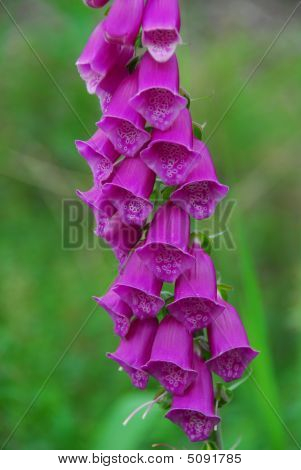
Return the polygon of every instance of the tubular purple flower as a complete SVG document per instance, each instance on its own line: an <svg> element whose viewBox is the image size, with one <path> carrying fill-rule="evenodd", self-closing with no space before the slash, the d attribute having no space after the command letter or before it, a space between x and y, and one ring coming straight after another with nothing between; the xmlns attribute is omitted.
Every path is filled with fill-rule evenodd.
<svg viewBox="0 0 301 470"><path fill-rule="evenodd" d="M215 319L208 328L208 338L212 357L207 362L209 369L221 377L227 382L240 378L249 364L259 353L250 346L247 335L239 315L233 306L228 303L219 297L219 301L225 308L224 313Z"/></svg>
<svg viewBox="0 0 301 470"><path fill-rule="evenodd" d="M168 315L161 321L154 341L150 358L143 370L156 378L165 389L171 393L178 395L182 395L189 386L195 379L197 374L192 365L193 355L193 338L187 331L185 327L174 318Z"/></svg>
<svg viewBox="0 0 301 470"><path fill-rule="evenodd" d="M132 249L138 242L142 234L140 227L127 225L123 223L119 213L115 213L111 218L108 218L100 212L98 212L98 220L96 213L95 216L98 223L95 233L98 236L104 239L111 247L121 267L123 265Z"/></svg>
<svg viewBox="0 0 301 470"><path fill-rule="evenodd" d="M103 114L107 113L110 104L113 96L115 92L121 83L129 74L128 70L123 64L122 66L116 65L105 77L99 84L96 89L96 93L100 100L100 104Z"/></svg>
<svg viewBox="0 0 301 470"><path fill-rule="evenodd" d="M134 52L134 46L122 46L110 43L107 42L104 36L103 25L103 21L94 29L81 55L75 64L81 77L86 83L87 89L90 94L96 93L98 87L101 82L106 76L118 63L120 67L127 64L133 56Z"/></svg>
<svg viewBox="0 0 301 470"><path fill-rule="evenodd" d="M180 14L179 4L178 0L147 0L142 23L142 43L149 51L156 61L161 62L165 62L172 56L176 49L178 44L182 42L180 34L181 21Z"/></svg>
<svg viewBox="0 0 301 470"><path fill-rule="evenodd" d="M188 388L183 396L174 396L171 408L166 415L167 418L182 428L192 442L207 440L212 432L215 426L219 423L220 419L215 413L214 408L214 394L211 374L206 365L200 357L194 355L193 366L197 373L197 377L193 384Z"/></svg>
<svg viewBox="0 0 301 470"><path fill-rule="evenodd" d="M120 156L102 130L99 129L88 141L77 140L75 143L78 151L86 160L92 171L94 179L94 187L100 189L103 181L109 177L113 170L113 164Z"/></svg>
<svg viewBox="0 0 301 470"><path fill-rule="evenodd" d="M139 389L143 389L147 386L149 377L147 373L142 370L142 366L149 360L153 342L158 328L158 321L154 318L150 318L145 320L141 320L135 319L132 323L128 334L125 338L121 339L120 345L115 353L108 353L107 356L118 363L130 377L133 385Z"/></svg>
<svg viewBox="0 0 301 470"><path fill-rule="evenodd" d="M76 192L77 196L87 205L92 209L96 216L96 212L99 216L104 216L108 218L108 219L112 217L116 211L116 208L105 198L101 189L93 187L91 189L85 192L78 190Z"/></svg>
<svg viewBox="0 0 301 470"><path fill-rule="evenodd" d="M142 226L149 215L152 211L153 205L148 199L152 193L155 181L155 174L143 163L139 157L133 158L125 158L117 167L112 179L109 183L105 183L103 187L103 193L107 200L111 201L120 214L122 221L126 224L130 224Z"/></svg>
<svg viewBox="0 0 301 470"><path fill-rule="evenodd" d="M83 0L86 5L91 7L94 8L100 8L107 4L109 0Z"/></svg>
<svg viewBox="0 0 301 470"><path fill-rule="evenodd" d="M213 321L224 311L224 307L217 300L217 288L215 268L211 259L201 248L198 243L194 243L190 251L191 255L195 257L196 262L193 266L177 279L175 287L175 301L167 306L169 311L178 321L182 322L189 332L193 332L200 329L205 328Z"/></svg>
<svg viewBox="0 0 301 470"><path fill-rule="evenodd" d="M104 21L104 31L107 41L114 43L129 45L133 45L140 29L144 7L144 0L115 0L110 10L108 15Z"/></svg>
<svg viewBox="0 0 301 470"><path fill-rule="evenodd" d="M160 296L163 282L157 279L151 271L144 264L136 252L133 253L128 260L120 276L115 285L114 290L120 297L125 302L129 305L136 317L143 319L156 316L164 305L164 301Z"/></svg>
<svg viewBox="0 0 301 470"><path fill-rule="evenodd" d="M113 144L116 150L129 157L135 156L138 152L150 139L150 134L144 130L145 121L143 117L133 109L129 102L132 97L137 93L138 84L137 70L125 79L122 82L114 94L108 109L107 113L103 116L98 125L107 135Z"/></svg>
<svg viewBox="0 0 301 470"><path fill-rule="evenodd" d="M188 109L183 109L174 122L170 129L164 132L157 129L153 131L152 139L147 148L141 152L141 157L146 164L158 175L165 184L170 185L182 184L188 174L199 159L199 155L193 148L193 136L191 116Z"/></svg>
<svg viewBox="0 0 301 470"><path fill-rule="evenodd" d="M184 184L171 195L171 200L184 209L191 216L199 220L210 217L214 212L217 205L227 194L229 190L229 187L222 184L218 181L215 169L209 151L204 143L196 139L194 141L194 149L196 150L200 157L197 164L187 176Z"/></svg>
<svg viewBox="0 0 301 470"><path fill-rule="evenodd" d="M101 297L93 297L94 300L109 314L113 321L114 325L114 331L117 335L121 337L125 337L128 333L130 326L130 322L132 315L131 309L129 307L113 290L114 284L105 295Z"/></svg>
<svg viewBox="0 0 301 470"><path fill-rule="evenodd" d="M167 282L174 282L181 273L193 266L195 259L188 251L188 247L190 236L190 225L189 216L180 208L169 202L168 202L157 210L157 211L149 229L145 244L137 249L137 252L144 262L154 273L161 280Z"/></svg>
<svg viewBox="0 0 301 470"><path fill-rule="evenodd" d="M179 94L179 70L176 56L174 54L166 63L157 63L147 51L141 61L139 69L139 81L138 92L131 100L131 105L155 128L165 131L170 127L178 116L181 110L185 108L187 104L187 100Z"/></svg>

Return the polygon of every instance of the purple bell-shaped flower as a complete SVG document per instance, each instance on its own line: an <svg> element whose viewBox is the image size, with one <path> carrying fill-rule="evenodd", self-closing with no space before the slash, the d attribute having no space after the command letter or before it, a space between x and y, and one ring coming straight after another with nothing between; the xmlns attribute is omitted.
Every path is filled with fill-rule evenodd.
<svg viewBox="0 0 301 470"><path fill-rule="evenodd" d="M129 306L113 291L114 284L105 295L101 297L93 297L94 300L109 314L113 321L114 325L114 332L121 337L125 337L128 333L130 326L130 321L132 316L132 312Z"/></svg>
<svg viewBox="0 0 301 470"><path fill-rule="evenodd" d="M154 205L148 200L152 193L155 182L155 175L144 163L138 156L134 158L126 158L116 166L116 170L110 182L104 184L103 189L103 194L115 207L118 211L124 223L142 226L149 215L152 211Z"/></svg>
<svg viewBox="0 0 301 470"><path fill-rule="evenodd" d="M180 274L193 266L195 259L188 251L190 235L190 225L189 216L181 209L169 201L158 209L150 226L145 244L137 249L137 252L143 261L153 272L160 280L167 282L174 282Z"/></svg>
<svg viewBox="0 0 301 470"><path fill-rule="evenodd" d="M151 141L146 149L141 152L141 158L158 176L166 185L178 185L184 182L187 175L200 158L198 153L193 148L193 141L192 120L188 109L183 109L178 116L171 127L167 130L163 131L156 129L153 132Z"/></svg>
<svg viewBox="0 0 301 470"><path fill-rule="evenodd" d="M224 311L224 307L217 300L217 286L215 269L212 261L209 255L205 253L197 243L194 243L189 253L196 258L194 265L177 279L175 287L175 301L167 306L170 313L179 321L183 323L190 333L206 327L213 321Z"/></svg>
<svg viewBox="0 0 301 470"><path fill-rule="evenodd" d="M99 122L98 125L106 134L111 141L118 152L129 157L134 157L139 151L150 139L150 134L144 129L145 121L143 117L130 105L129 101L137 93L138 87L138 74L137 70L124 79L115 92L106 113Z"/></svg>
<svg viewBox="0 0 301 470"><path fill-rule="evenodd" d="M171 200L181 207L191 216L199 220L210 217L214 212L217 205L228 193L229 187L222 184L218 181L215 169L209 151L204 143L194 138L194 148L199 155L197 163L186 178L184 184L171 195Z"/></svg>
<svg viewBox="0 0 301 470"><path fill-rule="evenodd" d="M214 394L211 374L206 365L200 357L194 355L193 366L197 373L196 379L186 391L183 396L174 396L171 408L166 415L167 418L182 428L192 442L207 440L212 432L215 426L219 423L220 419L215 413L214 406Z"/></svg>
<svg viewBox="0 0 301 470"><path fill-rule="evenodd" d="M179 94L179 70L176 55L173 55L167 62L161 63L155 61L148 52L143 56L139 68L138 92L131 100L131 104L146 120L152 126L163 131L167 130L173 123L178 116L181 110L185 108L187 104L187 100Z"/></svg>
<svg viewBox="0 0 301 470"><path fill-rule="evenodd" d="M148 373L142 370L142 366L149 360L153 342L158 328L158 322L156 318L151 318L144 320L135 319L132 323L128 335L124 338L122 338L119 347L115 353L108 353L107 356L118 363L129 376L134 386L140 389L146 388L149 378Z"/></svg>
<svg viewBox="0 0 301 470"><path fill-rule="evenodd" d="M120 296L122 300L128 304L136 317L143 319L156 316L164 305L164 302L160 295L163 283L157 278L153 274L142 261L136 252L134 252L127 261L114 287L114 291Z"/></svg>
<svg viewBox="0 0 301 470"><path fill-rule="evenodd" d="M192 365L193 355L193 339L184 326L171 316L166 316L160 323L154 342L150 358L146 365L142 368L151 375L155 377L166 390L173 394L182 395L189 386L195 379L197 374Z"/></svg>
<svg viewBox="0 0 301 470"><path fill-rule="evenodd" d="M103 181L107 179L111 174L113 170L113 165L120 155L114 148L112 144L100 128L88 141L76 140L76 146L78 151L86 160L92 171L94 180L94 187L100 189Z"/></svg>
<svg viewBox="0 0 301 470"><path fill-rule="evenodd" d="M126 45L134 45L137 36L141 26L142 18L144 7L144 0L114 0L107 17L104 21L104 33L107 41L114 43Z"/></svg>
<svg viewBox="0 0 301 470"><path fill-rule="evenodd" d="M181 22L179 4L178 0L147 0L142 23L142 42L156 61L161 62L167 61L174 53L177 47L181 42L180 30Z"/></svg>
<svg viewBox="0 0 301 470"><path fill-rule="evenodd" d="M241 378L245 370L249 364L259 353L251 347L244 327L238 313L233 306L228 303L219 297L219 302L223 305L225 309L223 313L215 319L208 328L208 337L212 357L207 362L209 369L217 374L227 382Z"/></svg>

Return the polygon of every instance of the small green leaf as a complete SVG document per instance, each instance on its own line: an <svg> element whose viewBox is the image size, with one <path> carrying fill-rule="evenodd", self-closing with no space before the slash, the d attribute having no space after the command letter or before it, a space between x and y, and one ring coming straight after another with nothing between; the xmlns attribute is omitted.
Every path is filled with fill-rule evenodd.
<svg viewBox="0 0 301 470"><path fill-rule="evenodd" d="M186 97L187 103L187 109L190 109L191 103L191 97L188 91L183 88L180 88L180 93L185 99Z"/></svg>
<svg viewBox="0 0 301 470"><path fill-rule="evenodd" d="M142 36L141 32L140 32L137 37L135 42L135 46L136 50L138 48L143 48L142 40Z"/></svg>
<svg viewBox="0 0 301 470"><path fill-rule="evenodd" d="M111 7L109 6L108 6L105 11L104 14L105 17L107 17L110 11Z"/></svg>
<svg viewBox="0 0 301 470"><path fill-rule="evenodd" d="M197 123L193 122L193 130L194 134L197 139L202 140L203 136L203 129L201 125Z"/></svg>

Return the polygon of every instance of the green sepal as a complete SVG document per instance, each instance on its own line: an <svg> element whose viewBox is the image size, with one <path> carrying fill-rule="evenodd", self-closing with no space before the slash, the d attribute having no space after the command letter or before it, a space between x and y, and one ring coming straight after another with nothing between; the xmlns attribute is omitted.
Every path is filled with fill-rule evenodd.
<svg viewBox="0 0 301 470"><path fill-rule="evenodd" d="M233 397L233 393L231 389L223 383L217 383L216 385L215 398L218 409L226 405L231 402Z"/></svg>
<svg viewBox="0 0 301 470"><path fill-rule="evenodd" d="M142 33L140 32L137 37L135 42L135 46L136 50L138 48L141 48L139 49L143 48L142 39Z"/></svg>
<svg viewBox="0 0 301 470"><path fill-rule="evenodd" d="M187 90L185 90L185 89L181 87L180 90L180 94L185 98L186 98L187 102L187 106L186 104L187 109L190 109L191 103L191 96Z"/></svg>
<svg viewBox="0 0 301 470"><path fill-rule="evenodd" d="M211 254L212 250L212 243L209 237L205 233L201 232L193 232L191 235L191 241L193 242L195 238L199 242L203 250L209 255Z"/></svg>
<svg viewBox="0 0 301 470"><path fill-rule="evenodd" d="M218 289L218 291L222 298L226 301L228 300L228 296L229 292L233 291L234 289L234 287L230 285L222 283L218 283L217 287Z"/></svg>
<svg viewBox="0 0 301 470"><path fill-rule="evenodd" d="M134 72L138 63L139 63L140 59L140 57L136 57L138 56L135 57L131 60L127 66L127 68L130 74Z"/></svg>

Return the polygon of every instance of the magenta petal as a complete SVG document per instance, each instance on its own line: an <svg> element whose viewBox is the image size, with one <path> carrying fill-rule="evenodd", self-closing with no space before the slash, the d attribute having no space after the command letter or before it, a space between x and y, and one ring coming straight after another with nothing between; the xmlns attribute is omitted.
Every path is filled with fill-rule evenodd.
<svg viewBox="0 0 301 470"><path fill-rule="evenodd" d="M212 356L207 362L209 368L227 382L241 378L245 370L249 364L259 353L251 347L245 330L239 315L233 306L220 298L219 301L225 308L224 312L208 327L208 335L210 348Z"/></svg>
<svg viewBox="0 0 301 470"><path fill-rule="evenodd" d="M99 84L96 89L96 93L100 100L100 103L103 114L107 114L109 106L112 100L113 95L121 83L129 74L128 69L123 65L116 65L105 77Z"/></svg>
<svg viewBox="0 0 301 470"><path fill-rule="evenodd" d="M158 63L147 52L142 58L139 68L139 80L138 93L131 99L131 104L153 127L163 131L168 129L173 123L178 116L181 110L185 108L187 104L187 100L179 94L179 70L176 56L174 55L166 63Z"/></svg>
<svg viewBox="0 0 301 470"><path fill-rule="evenodd" d="M183 323L190 333L206 327L213 321L224 311L224 306L217 301L217 288L215 268L211 259L200 247L198 244L195 244L189 252L194 256L196 261L194 265L177 279L175 287L175 301L167 306L170 313L179 321Z"/></svg>
<svg viewBox="0 0 301 470"><path fill-rule="evenodd" d="M201 358L195 355L193 362L193 366L197 373L197 377L193 384L188 388L183 396L174 396L171 408L166 415L167 418L182 428L192 442L207 440L212 432L215 426L219 423L220 419L215 413L214 408L214 393L211 375L206 365Z"/></svg>
<svg viewBox="0 0 301 470"><path fill-rule="evenodd" d="M171 128L164 132L159 130L154 130L151 141L148 147L141 152L141 158L158 176L166 185L175 185L183 183L187 175L198 161L199 157L198 153L193 150L193 137L191 116L187 109L183 109L171 127Z"/></svg>
<svg viewBox="0 0 301 470"><path fill-rule="evenodd" d="M110 10L108 15L104 21L104 30L107 41L120 44L133 45L140 29L144 7L144 0L115 0Z"/></svg>
<svg viewBox="0 0 301 470"><path fill-rule="evenodd" d="M109 0L83 0L86 5L91 7L94 8L100 8L106 4L107 4Z"/></svg>
<svg viewBox="0 0 301 470"><path fill-rule="evenodd" d="M142 42L145 47L147 47L153 58L159 62L166 62L174 53L178 44L181 43L180 30L181 25L179 4L178 0L170 0L166 1L158 0L148 0L145 8L142 25Z"/></svg>
<svg viewBox="0 0 301 470"><path fill-rule="evenodd" d="M117 166L116 171L110 183L106 183L103 187L103 192L107 199L111 201L118 211L124 223L142 226L149 215L152 211L153 205L148 199L152 193L155 181L155 174L141 161L139 157L129 159L125 159Z"/></svg>
<svg viewBox="0 0 301 470"><path fill-rule="evenodd" d="M179 206L183 208L189 215L199 220L210 217L214 212L217 205L228 193L229 187L221 184L217 178L215 169L209 152L204 143L196 139L194 140L194 149L196 150L200 157L193 169L186 178L184 184L171 195L171 199Z"/></svg>
<svg viewBox="0 0 301 470"><path fill-rule="evenodd" d="M109 106L106 115L103 116L98 125L107 135L113 144L116 150L125 155L131 157L135 156L150 138L149 133L144 130L145 121L141 115L135 111L129 103L130 99L137 93L138 81L137 72L134 73L122 81L115 93Z"/></svg>
<svg viewBox="0 0 301 470"><path fill-rule="evenodd" d="M148 374L142 370L142 366L149 360L153 342L158 328L158 321L154 318L143 320L136 319L132 323L128 335L122 339L116 352L107 354L108 357L118 363L130 377L134 386L141 389L146 388L148 381Z"/></svg>
<svg viewBox="0 0 301 470"><path fill-rule="evenodd" d="M171 316L166 316L160 324L154 341L150 359L142 369L155 377L165 389L171 393L178 395L182 395L189 386L195 379L197 374L192 365L193 351L193 339L184 326Z"/></svg>
<svg viewBox="0 0 301 470"><path fill-rule="evenodd" d="M181 209L169 202L158 209L149 229L145 245L137 249L137 252L143 261L154 273L161 280L167 282L174 282L179 275L191 267L195 261L194 257L188 252L188 247L190 236L190 223L188 215Z"/></svg>
<svg viewBox="0 0 301 470"><path fill-rule="evenodd" d="M121 300L119 296L115 293L113 289L114 284L103 297L92 297L111 317L114 323L114 330L116 334L122 337L126 336L129 330L130 326L130 320L132 316L131 310L127 304Z"/></svg>
<svg viewBox="0 0 301 470"><path fill-rule="evenodd" d="M157 279L154 275L144 264L135 251L127 261L125 266L113 290L121 297L121 299L129 305L136 317L143 319L156 316L164 305L164 301L160 296L163 282Z"/></svg>
<svg viewBox="0 0 301 470"><path fill-rule="evenodd" d="M106 220L106 223L98 226L98 232L95 231L96 235L101 237L110 245L114 252L116 257L121 265L124 263L130 252L132 248L136 245L140 238L142 233L140 228L124 224L122 221L119 213L115 213L110 219ZM100 219L99 224L103 221Z"/></svg>
<svg viewBox="0 0 301 470"><path fill-rule="evenodd" d="M124 46L108 43L105 39L103 29L103 23L100 23L93 31L83 51L76 63L80 76L86 83L87 89L90 94L94 94L101 82L117 63L119 66L127 64L134 54L134 48L131 46Z"/></svg>
<svg viewBox="0 0 301 470"><path fill-rule="evenodd" d="M113 168L113 164L120 156L102 130L98 130L93 136L92 138L87 141L76 140L76 146L78 151L86 160L92 171L94 179L94 186L100 190L102 182L108 178L112 172Z"/></svg>

